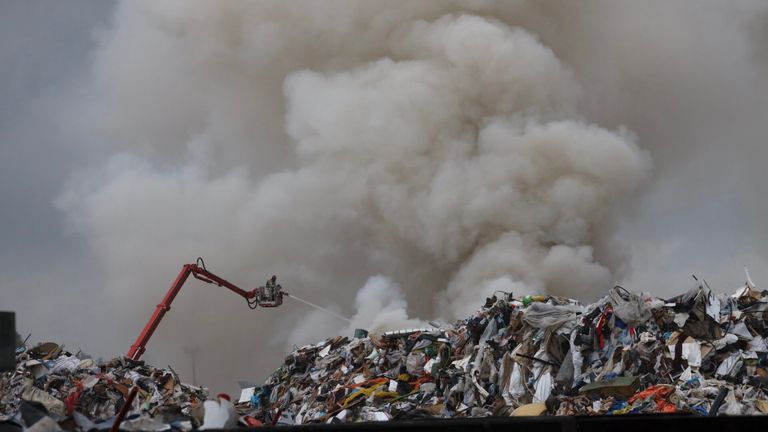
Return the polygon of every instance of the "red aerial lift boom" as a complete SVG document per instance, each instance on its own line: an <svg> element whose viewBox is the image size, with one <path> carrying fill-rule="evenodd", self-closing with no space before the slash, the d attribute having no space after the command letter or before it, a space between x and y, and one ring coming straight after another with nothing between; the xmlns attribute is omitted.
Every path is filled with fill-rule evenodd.
<svg viewBox="0 0 768 432"><path fill-rule="evenodd" d="M276 283L276 277L272 276L264 286L257 287L250 291L246 291L207 270L202 258L198 258L195 264L185 264L160 304L158 304L153 314L128 352L126 356L136 361L142 356L146 349L146 345L175 298L190 275L202 281L226 288L246 299L250 308L254 309L259 306L264 307L276 307L282 305L283 295L289 295L283 292L281 286Z"/></svg>
<svg viewBox="0 0 768 432"><path fill-rule="evenodd" d="M133 360L138 360L146 350L146 345L175 298L190 275L202 281L226 288L246 299L249 307L254 310L257 306L265 307L276 307L282 305L283 295L290 295L282 291L282 287L276 283L276 276L272 276L264 286L260 286L250 291L246 291L207 270L203 259L198 257L196 264L185 264L160 304L158 304L153 314L128 352L126 356ZM118 432L120 425L127 414L138 392L138 386L134 385L125 402L115 418L109 432Z"/></svg>

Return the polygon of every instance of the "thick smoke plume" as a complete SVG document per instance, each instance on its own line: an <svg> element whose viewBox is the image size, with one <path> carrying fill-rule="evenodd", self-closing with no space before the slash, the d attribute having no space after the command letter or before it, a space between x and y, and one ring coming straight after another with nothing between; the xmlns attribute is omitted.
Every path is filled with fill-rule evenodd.
<svg viewBox="0 0 768 432"><path fill-rule="evenodd" d="M620 47L610 45L624 22L632 28L641 6L586 3L583 11L568 3L459 1L155 2L122 2L97 55L84 113L71 121L103 143L92 150L104 158L73 178L56 203L85 236L105 272L104 287L125 312L119 336L128 339L146 317L180 264L203 254L210 269L248 288L277 273L285 290L352 316L353 326L379 330L424 324L413 318L450 320L466 315L493 291L542 292L591 299L628 274L631 254L615 238L620 216L650 176L652 155L673 153L645 143L644 123L629 123L623 115L648 101L621 80L633 76L628 64L676 77L683 62L671 48L667 64L643 64L648 33L626 34ZM148 358L163 361L198 351L201 380L221 385L252 372L259 379L292 344L308 343L345 329L345 323L286 301L283 311L248 311L242 301L212 287L188 286L149 347ZM678 19L691 11L666 10L665 4L648 5L647 19ZM603 55L615 56L616 68L598 71L595 60ZM656 43L675 46L686 23ZM599 13L605 36L599 36L588 13ZM219 358L233 359L230 369L216 363ZM611 50L591 50L591 42Z"/></svg>

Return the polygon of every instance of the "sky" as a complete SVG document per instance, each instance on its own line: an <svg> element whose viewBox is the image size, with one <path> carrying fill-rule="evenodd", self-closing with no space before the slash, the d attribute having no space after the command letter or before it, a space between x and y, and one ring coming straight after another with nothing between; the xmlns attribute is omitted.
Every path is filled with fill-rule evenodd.
<svg viewBox="0 0 768 432"><path fill-rule="evenodd" d="M53 202L61 192L61 186L87 157L61 121L60 114L68 109L67 100L89 70L99 31L108 24L114 3L107 1L9 1L0 2L0 56L3 66L0 70L0 141L2 148L0 163L0 196L4 202L0 209L0 283L3 309L16 310L19 332L52 333L38 337L54 339L66 335L65 326L77 331L92 327L72 308L99 309L98 290L86 287L94 284L93 269L88 267L84 241L72 234ZM64 310L56 310L52 305L61 304Z"/></svg>
<svg viewBox="0 0 768 432"><path fill-rule="evenodd" d="M630 289L666 296L690 288L694 273L722 292L741 285L745 264L758 286L767 278L768 232L765 228L768 97L768 8L764 2L586 1L578 6L556 1L345 2L227 2L189 5L175 1L153 2L2 0L0 6L0 255L0 309L17 311L17 329L35 341L55 340L104 358L124 353L182 264L204 255L209 268L249 289L277 273L287 290L353 318L361 326L412 324L434 318L455 319L475 307L473 302L494 289L538 290L593 300L611 277ZM186 288L151 344L146 360L178 369L186 378L231 391L236 379L259 380L276 367L289 347L348 330L346 324L289 303L279 315L246 309L242 300L201 285ZM578 154L567 153L571 142L581 142L594 163L580 164ZM505 142L517 142L513 155L503 150ZM585 181L551 187L559 179ZM190 377L193 352L199 376Z"/></svg>

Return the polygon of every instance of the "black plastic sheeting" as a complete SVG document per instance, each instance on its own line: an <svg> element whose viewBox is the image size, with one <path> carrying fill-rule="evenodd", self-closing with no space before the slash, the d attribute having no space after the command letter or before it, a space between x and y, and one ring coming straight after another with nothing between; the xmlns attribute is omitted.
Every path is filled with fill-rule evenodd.
<svg viewBox="0 0 768 432"><path fill-rule="evenodd" d="M582 431L595 432L676 432L698 431L737 432L764 430L768 425L768 416L732 416L708 417L677 415L626 415L620 416L537 417L526 417L518 418L502 417L424 420L381 422L318 424L258 428L253 430L293 432L364 431L408 431L465 432L508 431L523 432L527 431L540 432L578 432ZM230 431L242 431L245 429L231 429Z"/></svg>
<svg viewBox="0 0 768 432"><path fill-rule="evenodd" d="M15 312L0 312L0 372L12 370L16 367L15 357L16 340L15 317Z"/></svg>

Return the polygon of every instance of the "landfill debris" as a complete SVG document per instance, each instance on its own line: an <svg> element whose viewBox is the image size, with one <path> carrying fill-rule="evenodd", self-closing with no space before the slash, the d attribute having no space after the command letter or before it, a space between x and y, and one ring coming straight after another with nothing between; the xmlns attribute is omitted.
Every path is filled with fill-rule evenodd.
<svg viewBox="0 0 768 432"><path fill-rule="evenodd" d="M511 416L537 416L541 415L545 413L547 409L545 403L531 403L520 406L514 410L511 414Z"/></svg>
<svg viewBox="0 0 768 432"><path fill-rule="evenodd" d="M203 424L200 428L201 430L210 429L230 429L237 425L239 416L235 408L228 395L224 394L219 394L216 401L212 400L208 400L204 402L204 415Z"/></svg>
<svg viewBox="0 0 768 432"><path fill-rule="evenodd" d="M266 425L382 421L427 418L557 415L614 415L644 413L683 413L695 415L747 415L768 413L768 350L764 339L768 337L768 291L758 291L749 277L747 284L732 295L715 295L703 280L681 295L666 300L643 293L634 293L617 286L598 302L585 306L576 300L554 296L492 296L472 316L451 325L388 332L378 335L357 331L354 338L340 336L295 349L263 385L244 389L237 405L240 414Z"/></svg>
<svg viewBox="0 0 768 432"><path fill-rule="evenodd" d="M452 324L430 323L431 328L415 328L372 334L358 328L353 338L338 336L294 350L262 386L243 381L243 391L235 404L223 393L212 399L205 388L183 384L175 372L122 357L101 364L79 352L74 354L54 342L28 346L22 341L16 352L16 369L0 374L0 425L27 431L85 431L109 429L134 388L139 391L119 429L131 431L212 429L317 423L375 422L425 418L561 415L616 415L646 413L681 413L704 416L768 414L768 291L758 291L749 277L746 285L731 295L715 295L704 281L682 294L666 300L616 287L595 303L585 306L576 300L554 296L492 296L471 316Z"/></svg>
<svg viewBox="0 0 768 432"><path fill-rule="evenodd" d="M16 351L16 369L0 374L0 425L9 424L26 431L97 430L110 430L116 415L127 399L131 388L137 386L138 392L125 421L120 425L120 429L132 431L165 430L190 430L201 427L211 413L203 412L202 405L208 398L208 389L182 383L175 371L152 367L143 362L121 357L100 364L81 352L73 354L60 345L50 342L29 347L24 342ZM227 427L232 423L224 422Z"/></svg>
<svg viewBox="0 0 768 432"><path fill-rule="evenodd" d="M638 377L629 375L631 376L616 377L601 381L597 381L584 385L578 392L584 394L598 394L603 397L616 396L622 396L626 398L634 395L640 386L640 382Z"/></svg>

